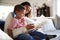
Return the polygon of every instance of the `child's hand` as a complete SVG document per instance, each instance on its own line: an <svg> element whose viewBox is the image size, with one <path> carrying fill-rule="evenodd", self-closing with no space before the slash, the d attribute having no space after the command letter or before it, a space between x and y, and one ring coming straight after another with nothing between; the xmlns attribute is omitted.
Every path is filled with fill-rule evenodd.
<svg viewBox="0 0 60 40"><path fill-rule="evenodd" d="M26 26L27 30L33 29L34 27L34 25L33 24L29 24Z"/></svg>

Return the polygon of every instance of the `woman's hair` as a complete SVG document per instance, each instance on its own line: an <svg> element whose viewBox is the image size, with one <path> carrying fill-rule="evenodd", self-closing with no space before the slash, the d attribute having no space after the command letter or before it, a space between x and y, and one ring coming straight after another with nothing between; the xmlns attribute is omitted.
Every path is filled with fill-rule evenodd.
<svg viewBox="0 0 60 40"><path fill-rule="evenodd" d="M14 12L16 13L16 11L20 11L25 9L23 6L18 4L18 6L17 4L14 8Z"/></svg>
<svg viewBox="0 0 60 40"><path fill-rule="evenodd" d="M26 6L24 5L31 6L29 2L27 2L27 1L22 3L19 5ZM28 17L31 13L31 11L28 12L30 13L27 13L24 15Z"/></svg>
<svg viewBox="0 0 60 40"><path fill-rule="evenodd" d="M28 12L30 13L26 13L25 16L28 17L31 15L31 11Z"/></svg>
<svg viewBox="0 0 60 40"><path fill-rule="evenodd" d="M26 5L31 6L29 2L28 3L27 1L22 3L19 5L25 6Z"/></svg>

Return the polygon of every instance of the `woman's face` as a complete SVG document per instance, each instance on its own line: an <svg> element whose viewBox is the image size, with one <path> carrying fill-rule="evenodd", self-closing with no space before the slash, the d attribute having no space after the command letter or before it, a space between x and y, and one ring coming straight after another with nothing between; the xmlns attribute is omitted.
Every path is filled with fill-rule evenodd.
<svg viewBox="0 0 60 40"><path fill-rule="evenodd" d="M31 6L26 5L24 6L26 10L26 13L29 13L31 10Z"/></svg>

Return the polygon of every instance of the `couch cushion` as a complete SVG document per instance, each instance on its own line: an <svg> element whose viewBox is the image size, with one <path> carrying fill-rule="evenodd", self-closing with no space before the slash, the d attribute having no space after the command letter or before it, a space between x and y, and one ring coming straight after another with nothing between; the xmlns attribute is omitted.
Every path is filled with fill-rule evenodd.
<svg viewBox="0 0 60 40"><path fill-rule="evenodd" d="M55 28L53 23L51 19L48 19L46 23L43 25L42 30L44 31L55 30L57 29Z"/></svg>
<svg viewBox="0 0 60 40"><path fill-rule="evenodd" d="M7 35L9 34L7 34L0 29L0 40L14 40L9 36Z"/></svg>

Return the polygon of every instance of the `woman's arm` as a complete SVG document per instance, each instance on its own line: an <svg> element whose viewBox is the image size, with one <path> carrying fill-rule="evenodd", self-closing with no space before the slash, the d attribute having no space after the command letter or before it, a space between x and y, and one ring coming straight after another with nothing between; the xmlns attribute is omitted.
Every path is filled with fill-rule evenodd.
<svg viewBox="0 0 60 40"><path fill-rule="evenodd" d="M12 30L8 29L7 31L9 36L12 38L13 38L13 35Z"/></svg>
<svg viewBox="0 0 60 40"><path fill-rule="evenodd" d="M15 19L12 19L7 29L8 35L12 37L13 39L13 34L12 30L14 29L14 26L15 28L17 24Z"/></svg>

